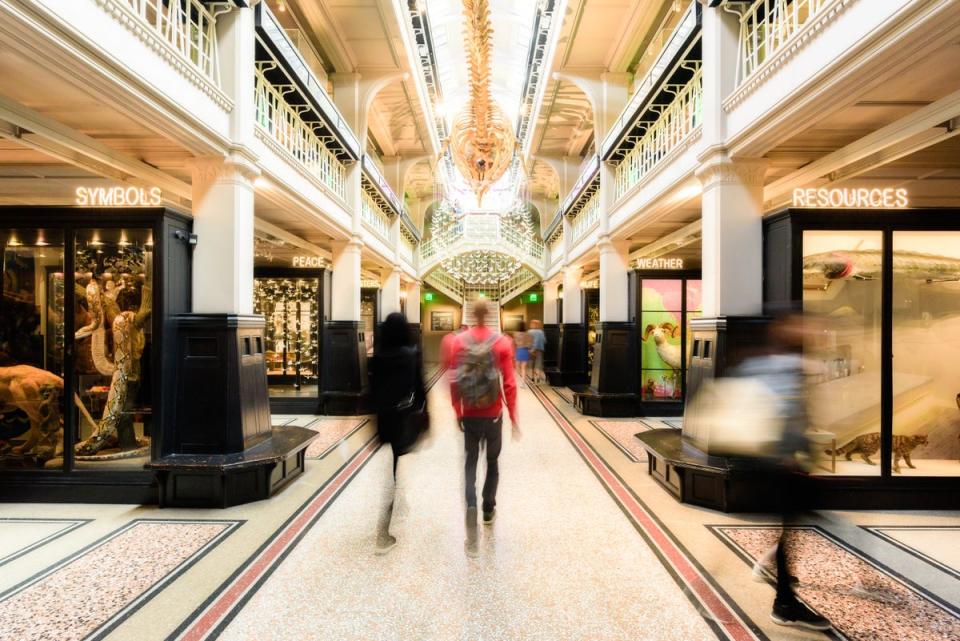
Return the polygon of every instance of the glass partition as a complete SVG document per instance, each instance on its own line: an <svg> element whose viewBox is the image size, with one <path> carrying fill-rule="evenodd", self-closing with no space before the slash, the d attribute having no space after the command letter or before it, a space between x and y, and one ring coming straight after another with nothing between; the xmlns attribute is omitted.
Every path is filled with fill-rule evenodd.
<svg viewBox="0 0 960 641"><path fill-rule="evenodd" d="M0 469L58 470L63 468L64 363L65 333L64 300L64 242L62 232L42 229L0 229L3 251L2 264L2 296L0 300Z"/></svg>
<svg viewBox="0 0 960 641"><path fill-rule="evenodd" d="M152 343L153 243L151 229L79 229L76 234L72 308L75 320L73 372L77 436L74 457L76 469L140 468L150 460L153 400L150 361Z"/></svg>
<svg viewBox="0 0 960 641"><path fill-rule="evenodd" d="M922 476L960 476L960 339L960 232L893 231L892 336L892 376L896 399L892 420L893 430L891 460L893 475Z"/></svg>
<svg viewBox="0 0 960 641"><path fill-rule="evenodd" d="M880 474L881 412L882 269L883 231L803 231L803 308L805 316L815 331L805 333L804 353L809 369L809 409L811 429L808 433L819 460L814 473L863 476ZM907 405L911 396L910 389L902 387L894 389L895 405Z"/></svg>

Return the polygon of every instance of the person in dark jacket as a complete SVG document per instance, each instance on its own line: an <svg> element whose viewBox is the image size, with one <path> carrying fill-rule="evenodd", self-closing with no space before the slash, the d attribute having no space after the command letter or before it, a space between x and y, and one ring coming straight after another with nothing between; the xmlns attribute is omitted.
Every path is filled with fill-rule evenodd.
<svg viewBox="0 0 960 641"><path fill-rule="evenodd" d="M381 327L374 354L368 365L373 406L377 416L377 429L381 443L390 445L392 452L392 479L388 482L377 530L377 553L384 554L396 545L396 538L389 533L396 490L398 459L414 446L418 431L411 429L411 418L416 412L426 411L426 399L421 356L416 346L411 344L411 330L403 314L395 312L388 315Z"/></svg>

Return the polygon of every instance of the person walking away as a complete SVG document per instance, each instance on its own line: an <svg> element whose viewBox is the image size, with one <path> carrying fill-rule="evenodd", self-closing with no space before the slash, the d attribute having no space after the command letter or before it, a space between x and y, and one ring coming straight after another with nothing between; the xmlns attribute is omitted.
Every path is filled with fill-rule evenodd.
<svg viewBox="0 0 960 641"><path fill-rule="evenodd" d="M411 330L403 314L395 312L388 315L381 327L374 355L369 361L368 368L373 405L377 416L377 430L381 443L390 444L392 455L392 477L386 484L376 532L376 553L383 554L389 552L398 542L389 532L396 495L398 459L411 450L425 427L426 407L426 393L423 376L422 358L417 347L411 344Z"/></svg>
<svg viewBox="0 0 960 641"><path fill-rule="evenodd" d="M530 349L532 342L528 332L526 330L526 326L522 320L518 330L513 333L514 341L516 348L516 360L520 383L520 387L525 387L525 382L527 374L527 367L530 360Z"/></svg>
<svg viewBox="0 0 960 641"><path fill-rule="evenodd" d="M530 322L531 328L528 332L531 343L531 355L532 379L534 383L544 383L546 380L544 368L544 356L546 344L546 338L543 330L541 321L534 320Z"/></svg>
<svg viewBox="0 0 960 641"><path fill-rule="evenodd" d="M776 547L776 593L771 614L771 620L779 625L817 630L827 630L832 626L828 620L811 609L797 598L794 589L797 579L794 572L800 551L792 531L799 521L803 510L804 464L810 460L810 445L806 434L809 424L806 406L806 376L802 354L804 333L803 316L795 311L787 310L776 314L768 329L767 353L747 358L734 372L735 377L752 377L764 383L774 394L781 424L781 435L769 455L755 461L767 477L770 488L774 488L782 517L783 529Z"/></svg>
<svg viewBox="0 0 960 641"><path fill-rule="evenodd" d="M499 478L498 458L502 447L502 417L504 400L511 420L513 437L516 441L521 435L516 402L517 393L512 352L509 339L486 328L485 322L488 312L487 302L481 299L474 304L475 326L459 335L454 347L453 361L457 364L456 376L451 379L451 399L461 430L464 434L465 459L466 553L470 556L477 556L477 504L476 473L481 443L485 443L487 468L482 491L483 524L491 525L495 519L496 497Z"/></svg>

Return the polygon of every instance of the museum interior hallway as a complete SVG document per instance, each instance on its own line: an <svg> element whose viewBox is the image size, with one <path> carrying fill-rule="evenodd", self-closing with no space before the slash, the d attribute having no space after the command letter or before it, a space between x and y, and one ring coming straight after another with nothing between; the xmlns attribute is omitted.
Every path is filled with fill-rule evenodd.
<svg viewBox="0 0 960 641"><path fill-rule="evenodd" d="M0 512L0 637L5 641L40 639L368 639L372 640L431 639L820 639L822 634L778 627L768 619L772 587L753 578L748 560L763 554L776 533L769 516L727 515L682 505L651 481L632 433L657 425L656 419L584 420L566 400L566 389L543 386L519 390L523 440L504 443L497 521L481 528L480 557L466 558L460 493L462 452L443 378L435 371L430 399L435 434L427 448L400 460L400 497L392 530L400 542L387 556L374 555L376 513L389 472L390 456L373 442L373 426L363 418L277 417L278 422L296 421L322 433L308 454L307 473L272 500L221 510L185 510L115 505L5 505ZM800 534L804 558L798 572L801 596L835 623L827 638L944 640L960 638L960 561L956 513L825 513Z"/></svg>

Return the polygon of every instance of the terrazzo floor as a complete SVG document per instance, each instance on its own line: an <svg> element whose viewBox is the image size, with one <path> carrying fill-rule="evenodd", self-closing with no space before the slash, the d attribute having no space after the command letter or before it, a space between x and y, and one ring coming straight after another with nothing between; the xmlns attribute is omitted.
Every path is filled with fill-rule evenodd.
<svg viewBox="0 0 960 641"><path fill-rule="evenodd" d="M374 529L391 459L381 450L282 563L221 634L223 641L324 638L377 640L558 639L628 640L647 639L689 641L715 639L714 633L550 420L543 408L527 393L521 393L522 441L504 443L497 519L491 528L483 525L479 559L465 557L462 486L462 435L456 430L445 387L439 385L430 397L436 435L428 448L402 459L398 473L400 496L393 532L400 542L386 557L374 556Z"/></svg>
<svg viewBox="0 0 960 641"><path fill-rule="evenodd" d="M804 530L811 566L803 571L805 598L835 620L840 630L823 633L784 628L769 621L772 586L750 580L752 559L765 550L776 530L771 515L725 514L680 504L651 478L634 433L667 426L678 419L599 419L582 416L554 387L533 384L519 393L524 439L504 442L497 520L491 528L482 526L479 559L465 557L462 494L462 437L453 424L446 384L432 368L430 382L440 381L429 395L435 430L428 448L400 460L400 492L393 531L400 544L385 557L374 556L374 523L389 475L389 454L376 449L374 424L365 417L274 416L275 423L304 425L322 434L308 460L305 474L270 500L222 510L160 510L154 506L47 504L0 504L0 640L183 641L297 639L331 641L477 640L712 639L744 641L889 641L958 639L956 610L960 609L960 512L832 512Z"/></svg>

